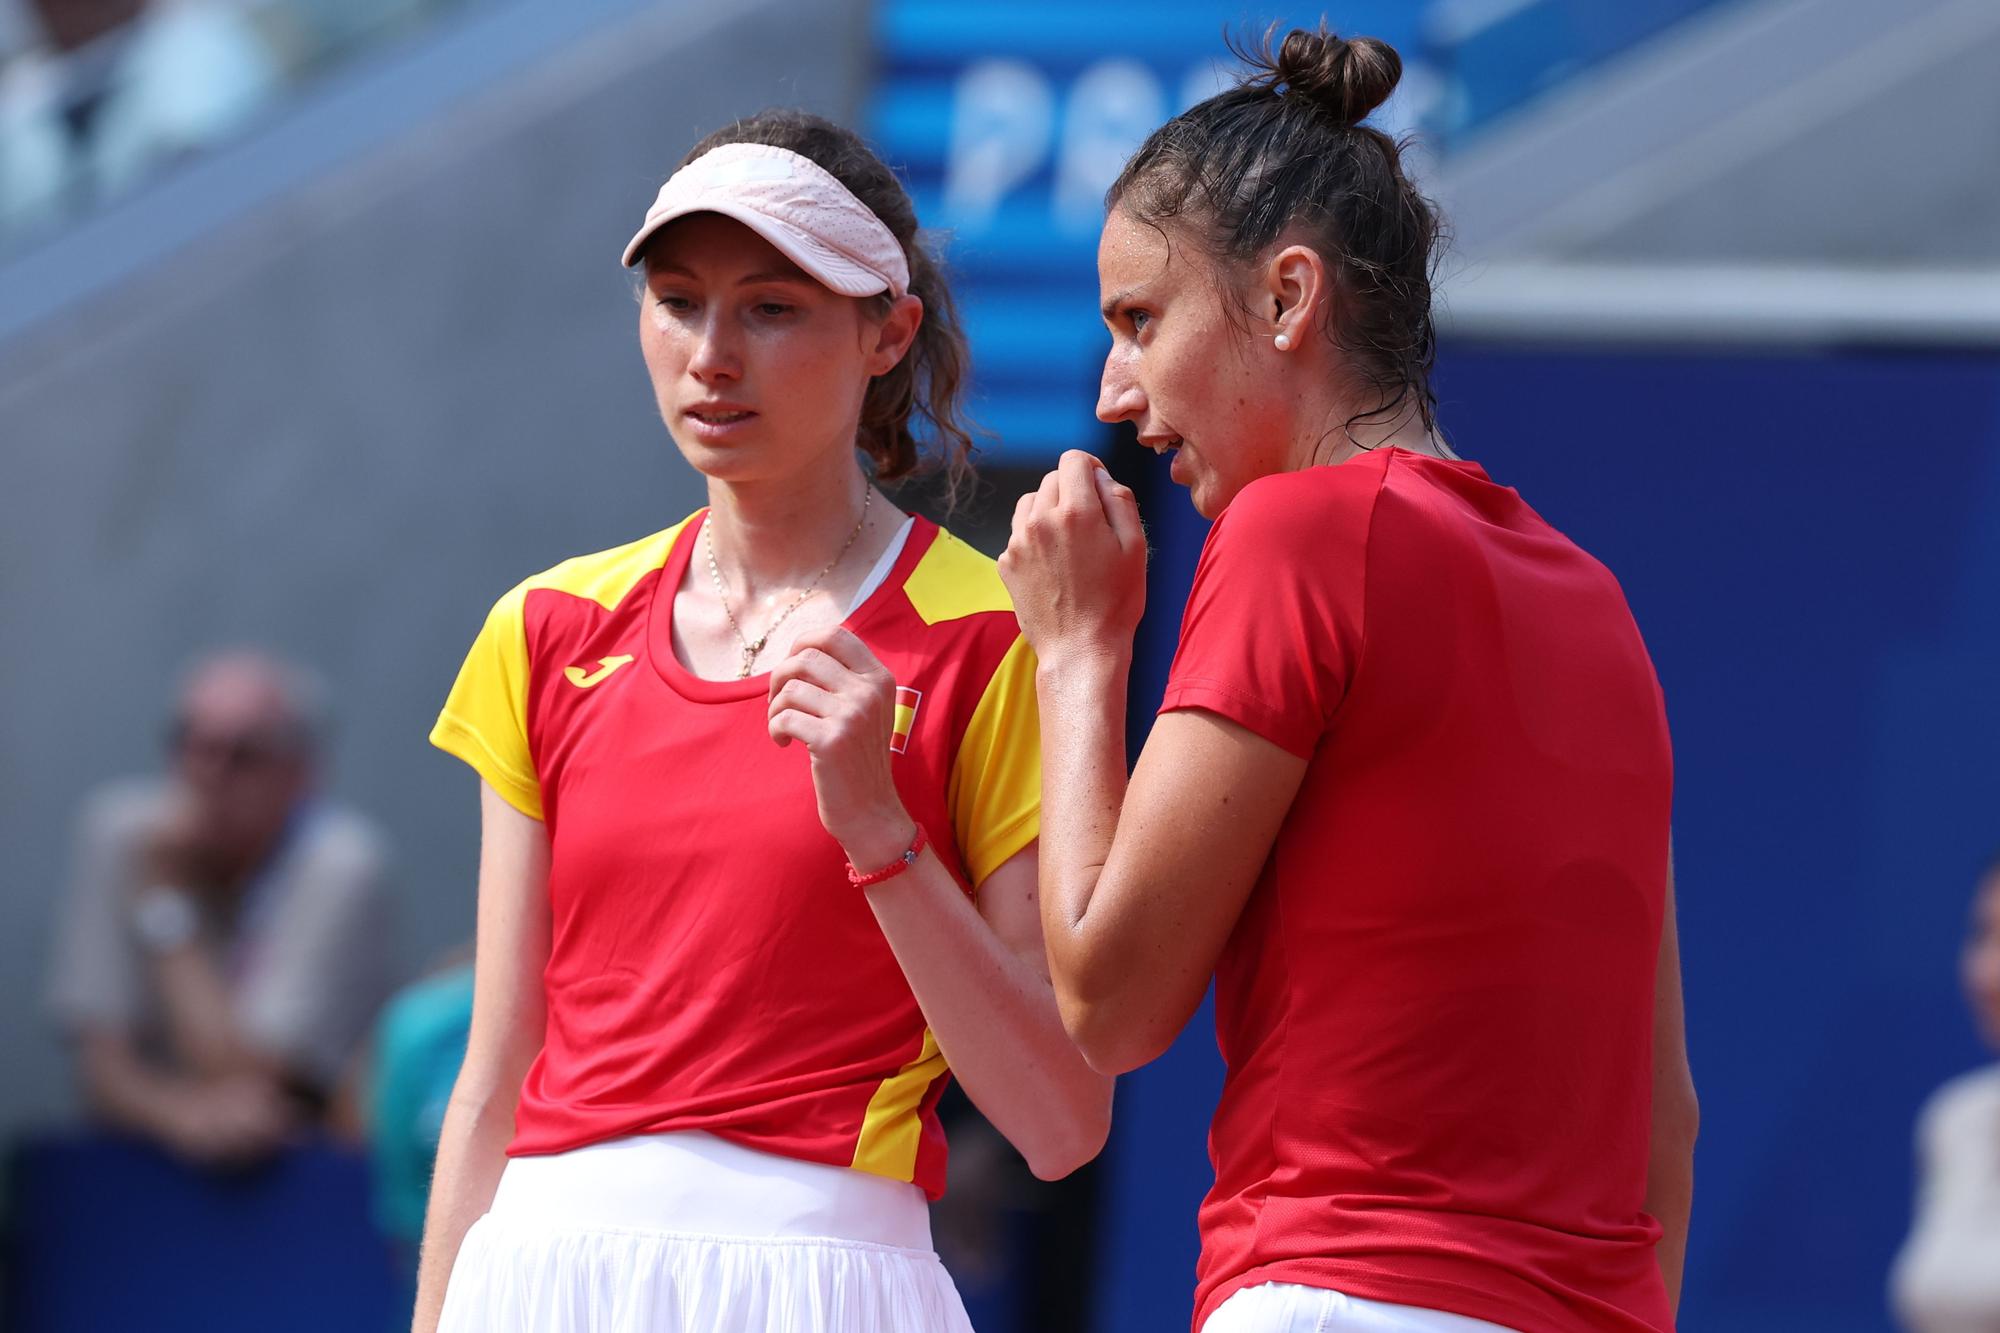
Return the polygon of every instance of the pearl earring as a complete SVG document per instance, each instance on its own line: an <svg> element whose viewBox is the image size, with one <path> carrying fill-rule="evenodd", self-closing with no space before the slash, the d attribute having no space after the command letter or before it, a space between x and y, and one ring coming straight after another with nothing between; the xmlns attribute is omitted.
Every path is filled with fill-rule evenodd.
<svg viewBox="0 0 2000 1333"><path fill-rule="evenodd" d="M1281 333L1274 338L1274 347L1280 351L1289 351L1293 345L1289 334Z"/></svg>

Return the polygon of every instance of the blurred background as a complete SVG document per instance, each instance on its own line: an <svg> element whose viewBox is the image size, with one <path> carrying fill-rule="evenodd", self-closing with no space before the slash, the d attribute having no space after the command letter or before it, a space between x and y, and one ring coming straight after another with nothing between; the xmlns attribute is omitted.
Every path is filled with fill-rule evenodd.
<svg viewBox="0 0 2000 1333"><path fill-rule="evenodd" d="M905 177L952 270L973 336L986 493L957 527L997 551L1012 502L1065 447L1091 448L1140 489L1159 551L1134 700L1135 743L1156 700L1203 525L1141 450L1091 417L1101 353L1093 254L1103 189L1144 133L1227 77L1223 29L1318 20L1395 43L1407 72L1380 122L1418 137L1422 175L1452 219L1437 382L1448 436L1620 575L1664 682L1678 755L1676 834L1691 1051L1704 1114L1682 1327L1720 1333L1891 1329L1890 1266L1911 1224L1915 1121L1935 1087L1987 1061L1958 981L1973 891L2000 839L2000 11L1990 0L1389 0L1256 9L1168 0L735 0L0 0L0 848L0 1134L7 1141L5 1318L17 1330L395 1327L410 1201L463 1025L455 950L471 933L478 805L472 779L424 736L488 605L527 572L661 528L701 502L659 422L638 355L620 244L688 143L740 113L790 103L859 125ZM324 856L354 883L340 926L300 927L368 957L344 973L325 1080L296 1093L333 1132L256 1169L206 1170L84 1131L74 1020L93 1003L81 909L95 855L120 837L109 782L202 763L217 773L307 772L354 826ZM966 1113L940 1240L983 1329L1160 1330L1185 1325L1218 1062L1205 1015L1166 1058L1122 1082L1113 1142L1097 1168L1056 1188L1033 1187ZM183 673L231 644L271 654L257 728L203 738ZM409 1140L401 1175L381 1160L388 1135Z"/></svg>

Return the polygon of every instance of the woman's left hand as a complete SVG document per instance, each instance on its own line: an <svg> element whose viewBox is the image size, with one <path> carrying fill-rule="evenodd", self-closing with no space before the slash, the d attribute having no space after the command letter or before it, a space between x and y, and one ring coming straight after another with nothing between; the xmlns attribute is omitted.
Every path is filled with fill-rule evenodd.
<svg viewBox="0 0 2000 1333"><path fill-rule="evenodd" d="M1023 633L1045 667L1075 655L1128 655L1145 603L1146 540L1132 491L1112 479L1099 460L1082 451L1069 451L1037 490L1020 498L1008 546L999 561L999 571L1009 591Z"/></svg>
<svg viewBox="0 0 2000 1333"><path fill-rule="evenodd" d="M887 864L908 848L916 829L896 789L891 765L896 683L891 673L851 630L837 626L800 635L788 656L771 672L768 723L769 736L781 747L798 740L807 746L820 818L827 832L843 845L850 863L866 872Z"/></svg>

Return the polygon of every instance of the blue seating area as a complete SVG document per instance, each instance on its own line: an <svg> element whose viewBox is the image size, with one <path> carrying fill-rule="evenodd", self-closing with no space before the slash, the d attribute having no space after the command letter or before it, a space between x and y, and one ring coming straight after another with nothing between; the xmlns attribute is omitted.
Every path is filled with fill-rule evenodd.
<svg viewBox="0 0 2000 1333"><path fill-rule="evenodd" d="M306 1145L263 1167L226 1179L198 1173L156 1149L129 1140L79 1133L32 1138L18 1147L11 1163L8 1210L12 1233L6 1280L5 1326L14 1333L231 1333L281 1329L289 1333L368 1333L407 1325L407 1309L389 1250L372 1222L366 1160L351 1150L324 1144Z"/></svg>

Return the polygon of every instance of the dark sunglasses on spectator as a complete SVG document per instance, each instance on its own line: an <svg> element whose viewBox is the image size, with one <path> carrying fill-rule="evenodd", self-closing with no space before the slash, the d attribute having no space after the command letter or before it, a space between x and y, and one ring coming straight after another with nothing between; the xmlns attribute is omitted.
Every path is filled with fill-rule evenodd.
<svg viewBox="0 0 2000 1333"><path fill-rule="evenodd" d="M165 737L166 750L171 758L183 760L207 760L231 771L242 771L261 767L290 756L294 748L282 737L269 732L249 732L234 734L201 731L183 719L170 724Z"/></svg>

